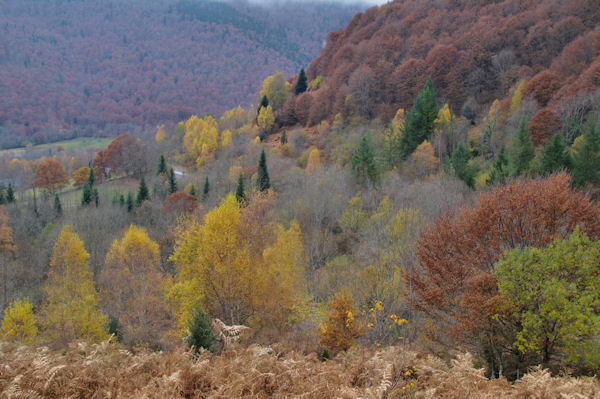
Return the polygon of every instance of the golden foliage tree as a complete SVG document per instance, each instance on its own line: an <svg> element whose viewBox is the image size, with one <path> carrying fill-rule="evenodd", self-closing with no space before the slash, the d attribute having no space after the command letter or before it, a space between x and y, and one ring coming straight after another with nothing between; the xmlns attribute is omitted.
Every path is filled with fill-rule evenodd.
<svg viewBox="0 0 600 399"><path fill-rule="evenodd" d="M166 138L165 125L163 124L157 126L157 132L155 136L155 141L158 143L162 143L165 139Z"/></svg>
<svg viewBox="0 0 600 399"><path fill-rule="evenodd" d="M246 321L253 312L251 297L257 275L252 272L248 251L240 233L240 209L234 194L228 194L219 206L205 215L204 224L189 221L184 228L180 227L174 253L170 258L174 263L177 270L176 282L170 287L167 297L169 302L173 307L178 329L182 332L186 330L194 308L200 303L210 316L219 318L230 324L239 324Z"/></svg>
<svg viewBox="0 0 600 399"><path fill-rule="evenodd" d="M52 191L65 185L68 183L68 179L64 166L55 158L48 158L39 162L35 171L35 178L33 182L34 186L48 189Z"/></svg>
<svg viewBox="0 0 600 399"><path fill-rule="evenodd" d="M198 165L202 165L218 149L218 123L213 117L209 115L203 118L192 115L185 123L185 134L183 140L187 158L191 160L195 160Z"/></svg>
<svg viewBox="0 0 600 399"><path fill-rule="evenodd" d="M13 241L13 229L8 224L8 214L4 205L0 205L0 262L2 262L2 287L3 291L2 296L2 306L6 308L8 300L8 289L7 285L8 281L8 263L14 255L17 249L17 248Z"/></svg>
<svg viewBox="0 0 600 399"><path fill-rule="evenodd" d="M317 148L313 148L309 154L309 155L306 166L306 173L309 177L313 172L320 170L321 168L320 152Z"/></svg>
<svg viewBox="0 0 600 399"><path fill-rule="evenodd" d="M418 146L412 156L414 163L415 171L418 177L421 178L425 177L437 171L440 164L440 160L434 155L434 150L429 141L425 140Z"/></svg>
<svg viewBox="0 0 600 399"><path fill-rule="evenodd" d="M263 258L266 268L263 283L264 294L258 297L259 302L258 306L261 310L263 323L270 320L273 325L280 327L292 325L304 319L307 310L307 298L306 283L304 275L307 260L302 241L301 229L294 219L290 224L289 229L285 230L282 226L278 226L277 238L274 244L263 251Z"/></svg>
<svg viewBox="0 0 600 399"><path fill-rule="evenodd" d="M47 299L42 312L43 325L46 337L55 342L65 344L75 339L90 339L94 341L99 341L109 338L106 329L107 317L101 312L92 273L89 269L88 259L90 255L85 249L82 241L72 230L70 226L66 224L63 228L56 241L50 265L46 287Z"/></svg>
<svg viewBox="0 0 600 399"><path fill-rule="evenodd" d="M261 107L259 114L257 118L257 123L260 128L266 133L270 133L273 128L274 124L274 119L273 110L271 106Z"/></svg>
<svg viewBox="0 0 600 399"><path fill-rule="evenodd" d="M266 78L263 83L260 93L261 99L264 95L268 100L269 104L271 105L273 110L277 110L281 108L285 102L289 95L288 85L282 72L277 72L277 73Z"/></svg>
<svg viewBox="0 0 600 399"><path fill-rule="evenodd" d="M363 332L361 327L355 318L359 314L354 305L354 301L352 297L345 289L335 294L333 299L329 302L329 311L326 321L322 322L320 326L319 337L320 342L324 347L333 352L346 351L353 345L356 338L362 336Z"/></svg>
<svg viewBox="0 0 600 399"><path fill-rule="evenodd" d="M14 301L4 312L4 317L2 321L2 329L5 339L23 343L31 343L36 338L38 331L34 317L33 306L26 297L25 299Z"/></svg>
<svg viewBox="0 0 600 399"><path fill-rule="evenodd" d="M84 166L72 172L72 174L74 182L74 187L78 187L82 186L88 181L90 168L86 166Z"/></svg>
<svg viewBox="0 0 600 399"><path fill-rule="evenodd" d="M130 346L142 342L155 344L159 342L161 333L167 325L167 312L162 293L165 276L160 270L160 260L158 244L150 239L145 229L137 226L131 225L120 240L114 240L106 256L105 267L102 277L102 288L101 292L110 316L117 318L123 329L123 341Z"/></svg>

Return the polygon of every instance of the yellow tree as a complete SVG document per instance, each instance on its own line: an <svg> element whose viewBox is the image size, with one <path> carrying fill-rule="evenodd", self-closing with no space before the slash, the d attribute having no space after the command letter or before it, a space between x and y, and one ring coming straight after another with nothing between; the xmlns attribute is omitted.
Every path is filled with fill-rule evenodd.
<svg viewBox="0 0 600 399"><path fill-rule="evenodd" d="M263 251L263 259L266 267L262 290L263 295L259 295L257 307L261 310L261 323L276 326L280 328L293 325L304 319L308 310L307 289L304 273L307 260L302 241L301 229L294 219L290 224L290 228L286 230L281 226L277 226L277 238L274 244Z"/></svg>
<svg viewBox="0 0 600 399"><path fill-rule="evenodd" d="M143 342L154 344L158 343L168 322L166 305L162 293L165 277L160 270L159 245L150 239L145 229L137 226L131 225L120 240L114 240L106 256L105 267L101 279L101 294L110 315L118 320L122 330L124 343L131 345Z"/></svg>
<svg viewBox="0 0 600 399"><path fill-rule="evenodd" d="M517 84L517 85L515 89L511 98L510 112L512 113L520 107L522 103L523 91L525 87L525 82L524 80L520 80Z"/></svg>
<svg viewBox="0 0 600 399"><path fill-rule="evenodd" d="M192 115L185 123L185 134L183 140L187 158L199 162L198 158L206 159L215 152L218 147L218 123L213 117L209 115L203 118Z"/></svg>
<svg viewBox="0 0 600 399"><path fill-rule="evenodd" d="M55 158L48 158L39 162L35 171L35 178L33 182L34 186L47 189L52 191L65 185L68 183L68 179L64 166Z"/></svg>
<svg viewBox="0 0 600 399"><path fill-rule="evenodd" d="M74 339L89 339L95 341L99 341L109 338L106 330L107 318L99 309L97 294L93 277L88 264L89 253L85 250L83 242L72 230L70 226L66 224L63 228L56 241L51 260L46 287L47 299L42 312L43 325L47 338L63 345Z"/></svg>
<svg viewBox="0 0 600 399"><path fill-rule="evenodd" d="M306 167L306 173L309 177L314 171L320 170L321 166L320 155L320 151L316 148L310 151Z"/></svg>
<svg viewBox="0 0 600 399"><path fill-rule="evenodd" d="M85 166L73 171L72 174L74 182L74 187L78 187L82 186L88 181L90 168L86 166Z"/></svg>
<svg viewBox="0 0 600 399"><path fill-rule="evenodd" d="M414 163L415 170L417 177L422 178L427 176L437 171L439 167L440 163L439 159L434 155L434 150L429 141L425 140L416 148L412 156Z"/></svg>
<svg viewBox="0 0 600 399"><path fill-rule="evenodd" d="M273 110L277 110L281 108L285 102L289 95L288 85L282 72L277 72L277 73L266 78L263 83L260 93L260 97L266 96L270 105L272 106Z"/></svg>
<svg viewBox="0 0 600 399"><path fill-rule="evenodd" d="M36 338L38 331L35 321L32 305L26 297L26 299L14 301L4 312L4 317L2 321L2 331L6 339L23 343L31 343Z"/></svg>
<svg viewBox="0 0 600 399"><path fill-rule="evenodd" d="M219 206L206 214L203 225L190 221L184 229L180 229L174 253L170 259L174 262L177 272L176 281L170 288L166 298L173 307L179 331L185 333L194 308L200 304L209 315L219 318L230 324L239 324L245 322L253 313L252 299L254 285L257 275L252 269L248 250L240 232L240 208L234 195L230 193L223 200Z"/></svg>
<svg viewBox="0 0 600 399"><path fill-rule="evenodd" d="M273 128L274 124L274 119L273 110L271 106L261 107L257 120L258 125L265 133L270 133Z"/></svg>
<svg viewBox="0 0 600 399"><path fill-rule="evenodd" d="M354 305L354 301L352 297L345 289L336 294L329 304L330 310L325 321L321 323L320 327L319 336L320 343L326 348L334 353L347 350L354 344L354 340L362 335L362 329L355 318L358 314L357 310Z"/></svg>
<svg viewBox="0 0 600 399"><path fill-rule="evenodd" d="M226 148L231 146L232 140L232 132L229 130L224 130L221 134L221 147Z"/></svg>
<svg viewBox="0 0 600 399"><path fill-rule="evenodd" d="M155 141L158 143L160 143L164 141L166 137L165 126L164 124L157 126L157 132L155 136Z"/></svg>

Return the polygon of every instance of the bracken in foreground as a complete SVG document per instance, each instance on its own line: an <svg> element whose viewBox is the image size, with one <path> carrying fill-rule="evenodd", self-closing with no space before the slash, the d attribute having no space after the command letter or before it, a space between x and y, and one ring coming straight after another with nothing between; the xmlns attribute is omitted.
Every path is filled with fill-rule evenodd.
<svg viewBox="0 0 600 399"><path fill-rule="evenodd" d="M50 351L46 348L34 348L4 343L0 343L0 384L1 398L183 398L263 398L267 397L324 398L500 398L600 398L600 382L595 378L552 377L547 371L538 369L532 371L514 385L503 379L487 380L483 370L473 368L473 358L468 354L460 354L449 364L437 358L403 350L399 347L389 347L379 350L357 348L323 363L313 354L306 355L287 349L281 345L266 347L254 345L247 348L232 348L220 355L205 353L195 357L191 352L178 350L168 353L144 351L134 354L108 342L98 344L74 343L63 353Z"/></svg>

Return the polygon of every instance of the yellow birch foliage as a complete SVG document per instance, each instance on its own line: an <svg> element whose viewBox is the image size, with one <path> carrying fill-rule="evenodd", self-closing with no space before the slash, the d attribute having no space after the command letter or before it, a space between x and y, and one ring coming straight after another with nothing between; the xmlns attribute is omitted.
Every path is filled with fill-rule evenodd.
<svg viewBox="0 0 600 399"><path fill-rule="evenodd" d="M161 143L165 140L166 136L165 129L165 125L163 124L157 126L157 132L155 136L155 140L157 143Z"/></svg>
<svg viewBox="0 0 600 399"><path fill-rule="evenodd" d="M185 334L194 307L199 304L211 316L220 318L228 324L241 324L252 314L252 303L251 298L256 277L252 270L247 248L240 235L240 209L234 194L228 194L218 207L206 214L203 225L191 223L185 231L180 229L174 253L171 257L177 271L176 282L170 287L167 297L175 315L179 332Z"/></svg>
<svg viewBox="0 0 600 399"><path fill-rule="evenodd" d="M309 177L312 173L321 169L320 152L318 149L315 148L310 151L307 162L306 167L306 173Z"/></svg>
<svg viewBox="0 0 600 399"><path fill-rule="evenodd" d="M206 158L214 154L218 147L218 123L213 117L209 115L202 118L192 115L185 123L184 147L186 152L186 157L191 160L196 160L201 157Z"/></svg>
<svg viewBox="0 0 600 399"><path fill-rule="evenodd" d="M4 317L2 321L2 329L5 339L23 343L31 343L36 338L38 331L34 318L33 307L27 298L14 301L4 312Z"/></svg>
<svg viewBox="0 0 600 399"><path fill-rule="evenodd" d="M451 122L454 118L454 117L451 112L447 103L445 103L443 107L439 110L438 115L435 121L434 121L436 128L445 126Z"/></svg>
<svg viewBox="0 0 600 399"><path fill-rule="evenodd" d="M47 299L42 312L43 324L46 337L53 341L65 344L76 339L88 339L98 342L109 338L106 330L107 318L99 309L97 294L93 277L88 264L89 253L85 250L84 245L77 234L73 233L70 226L65 225L56 241L50 265L46 287Z"/></svg>
<svg viewBox="0 0 600 399"><path fill-rule="evenodd" d="M434 150L429 141L425 140L417 147L415 151L412 155L417 176L421 178L425 177L437 171L440 164L440 160L434 155Z"/></svg>
<svg viewBox="0 0 600 399"><path fill-rule="evenodd" d="M111 316L117 318L123 330L123 341L130 346L141 342L150 343L159 343L161 333L167 325L167 310L162 294L165 277L160 270L159 244L150 239L145 229L137 226L131 225L120 240L114 240L106 256L105 267L101 277L102 285L101 293L107 309Z"/></svg>
<svg viewBox="0 0 600 399"><path fill-rule="evenodd" d="M274 244L263 251L263 259L266 266L266 274L263 289L264 295L258 297L259 301L258 306L262 312L261 322L268 322L281 328L294 325L301 321L306 317L308 310L308 297L304 273L307 260L302 241L301 229L296 221L292 220L289 229L285 230L281 225L277 227L277 238Z"/></svg>
<svg viewBox="0 0 600 399"><path fill-rule="evenodd" d="M518 109L521 106L522 102L523 91L525 86L525 82L524 80L520 80L517 84L517 85L513 93L511 100L510 111L511 113Z"/></svg>
<svg viewBox="0 0 600 399"><path fill-rule="evenodd" d="M221 133L221 147L226 148L231 146L232 140L232 133L230 130L226 130Z"/></svg>
<svg viewBox="0 0 600 399"><path fill-rule="evenodd" d="M258 125L265 133L270 133L274 125L274 118L273 111L271 105L261 108L257 120Z"/></svg>

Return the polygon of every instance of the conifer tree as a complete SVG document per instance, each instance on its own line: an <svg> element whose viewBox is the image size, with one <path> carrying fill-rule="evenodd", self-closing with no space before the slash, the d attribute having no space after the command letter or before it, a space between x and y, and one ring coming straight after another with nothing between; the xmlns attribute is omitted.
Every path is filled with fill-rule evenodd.
<svg viewBox="0 0 600 399"><path fill-rule="evenodd" d="M281 144L283 145L287 143L288 141L287 137L286 130L284 129L281 136L280 141Z"/></svg>
<svg viewBox="0 0 600 399"><path fill-rule="evenodd" d="M266 108L269 104L269 102L266 96L267 95L263 95L260 102L258 107L257 110L257 115L258 115L263 107Z"/></svg>
<svg viewBox="0 0 600 399"><path fill-rule="evenodd" d="M308 88L307 79L304 69L302 68L299 73L297 81L294 89L295 95L298 95L305 92Z"/></svg>
<svg viewBox="0 0 600 399"><path fill-rule="evenodd" d="M210 188L208 176L206 176L205 181L203 187L202 199L203 201L207 199L209 192Z"/></svg>
<svg viewBox="0 0 600 399"><path fill-rule="evenodd" d="M269 174L268 173L266 159L266 155L263 147L258 164L258 175L256 184L259 191L263 191L267 190L271 187L270 182Z"/></svg>
<svg viewBox="0 0 600 399"><path fill-rule="evenodd" d="M124 206L126 202L125 197L123 194L120 194L119 197L119 204L120 206Z"/></svg>
<svg viewBox="0 0 600 399"><path fill-rule="evenodd" d="M58 193L55 193L54 202L54 210L56 215L58 216L62 215L62 207Z"/></svg>
<svg viewBox="0 0 600 399"><path fill-rule="evenodd" d="M95 178L94 171L92 167L89 167L89 170L88 183L90 187L94 187L93 186L95 182Z"/></svg>
<svg viewBox="0 0 600 399"><path fill-rule="evenodd" d="M246 199L245 189L244 184L243 174L240 172L237 185L236 192L236 199L241 203L245 201Z"/></svg>
<svg viewBox="0 0 600 399"><path fill-rule="evenodd" d="M37 202L36 191L34 187L33 189L33 210L35 215L38 216L38 211Z"/></svg>
<svg viewBox="0 0 600 399"><path fill-rule="evenodd" d="M414 151L418 145L425 140L429 139L434 130L435 125L435 121L438 115L436 99L436 93L431 76L427 80L423 89L417 96L410 110L406 115L405 122L405 131L401 141L402 158L404 159Z"/></svg>
<svg viewBox="0 0 600 399"><path fill-rule="evenodd" d="M566 144L563 134L556 133L546 145L541 156L541 168L540 173L545 175L553 173L570 167L570 156L566 148Z"/></svg>
<svg viewBox="0 0 600 399"><path fill-rule="evenodd" d="M457 177L465 182L469 187L474 188L474 172L472 167L468 163L470 159L470 154L464 143L460 143L457 147L452 153L451 158L451 163Z"/></svg>
<svg viewBox="0 0 600 399"><path fill-rule="evenodd" d="M169 194L173 194L173 193L177 192L177 184L176 179L173 168L170 168L169 172L168 173Z"/></svg>
<svg viewBox="0 0 600 399"><path fill-rule="evenodd" d="M577 186L583 186L588 183L592 183L597 180L600 168L600 129L597 122L596 116L591 116L586 123L584 127L583 135L576 139L572 147L572 167L573 184Z"/></svg>
<svg viewBox="0 0 600 399"><path fill-rule="evenodd" d="M4 205L7 202L5 192L5 188L3 184L1 182L0 184L0 205Z"/></svg>
<svg viewBox="0 0 600 399"><path fill-rule="evenodd" d="M127 212L132 212L132 211L134 208L134 204L133 197L131 193L132 192L128 192L126 200L126 204Z"/></svg>
<svg viewBox="0 0 600 399"><path fill-rule="evenodd" d="M89 183L90 182L88 182L84 184L82 191L82 197L81 202L82 206L85 206L91 203L93 199L93 191Z"/></svg>
<svg viewBox="0 0 600 399"><path fill-rule="evenodd" d="M160 157L158 165L156 174L159 175L168 173L167 172L167 167L165 158L163 154L161 154Z"/></svg>
<svg viewBox="0 0 600 399"><path fill-rule="evenodd" d="M146 184L144 176L142 174L140 181L138 190L136 198L136 205L139 206L141 205L143 201L147 200L150 198L149 193L149 191Z"/></svg>
<svg viewBox="0 0 600 399"><path fill-rule="evenodd" d="M6 195L6 199L7 203L12 203L15 201L15 197L13 188L11 182L9 182Z"/></svg>
<svg viewBox="0 0 600 399"><path fill-rule="evenodd" d="M512 141L512 148L510 162L513 176L522 176L528 173L530 169L530 165L535 156L535 152L531 138L531 133L528 127L528 117L524 115L520 120L513 140Z"/></svg>
<svg viewBox="0 0 600 399"><path fill-rule="evenodd" d="M192 183L190 183L189 194L195 197L196 197L196 189L194 184Z"/></svg>
<svg viewBox="0 0 600 399"><path fill-rule="evenodd" d="M505 146L503 144L498 156L494 162L490 175L486 183L489 185L500 183L500 184L504 184L508 178L510 174L509 165L509 161L506 152Z"/></svg>
<svg viewBox="0 0 600 399"><path fill-rule="evenodd" d="M92 196L95 206L98 207L99 205L99 193L97 188L93 188L92 192Z"/></svg>
<svg viewBox="0 0 600 399"><path fill-rule="evenodd" d="M189 325L189 333L187 340L188 345L193 348L198 353L202 347L207 350L213 350L213 345L216 339L212 332L212 330L208 319L200 307L198 306L195 312L194 316Z"/></svg>
<svg viewBox="0 0 600 399"><path fill-rule="evenodd" d="M375 151L369 135L363 137L359 145L352 158L351 165L352 163L352 170L356 178L362 183L369 181L373 183L377 182L379 178L379 172L375 160Z"/></svg>

